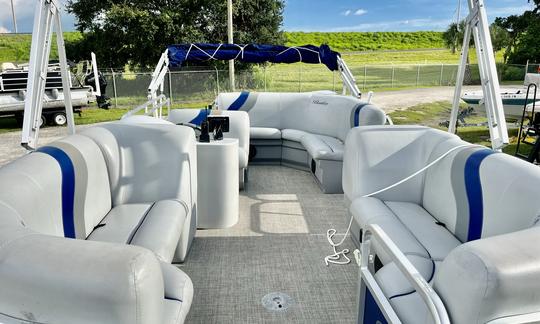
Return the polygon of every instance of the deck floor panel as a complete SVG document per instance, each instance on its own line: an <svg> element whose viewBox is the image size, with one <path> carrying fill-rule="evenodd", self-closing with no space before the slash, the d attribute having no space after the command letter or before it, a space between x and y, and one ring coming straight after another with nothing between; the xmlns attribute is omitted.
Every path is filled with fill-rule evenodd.
<svg viewBox="0 0 540 324"><path fill-rule="evenodd" d="M323 259L331 250L326 239L326 230L332 226L343 232L347 225L347 210L342 195L326 195L321 192L312 176L306 172L279 166L252 166L250 170L249 186L240 194L240 219L238 224L228 229L198 231L187 261L179 267L191 277L195 291L194 299L188 318L188 323L335 323L354 322L355 317L358 269L354 264L343 266L325 266ZM279 313L268 311L261 304L262 296L272 292L284 292L296 301L287 311ZM353 249L353 242L348 238L343 247Z"/></svg>

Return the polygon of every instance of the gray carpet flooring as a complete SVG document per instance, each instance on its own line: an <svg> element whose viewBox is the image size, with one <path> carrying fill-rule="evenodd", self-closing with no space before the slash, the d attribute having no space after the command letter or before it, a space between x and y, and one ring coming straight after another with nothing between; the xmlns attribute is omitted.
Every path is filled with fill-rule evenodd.
<svg viewBox="0 0 540 324"><path fill-rule="evenodd" d="M193 303L188 318L188 323L353 323L355 318L358 268L353 264L342 266L332 265L327 267L322 259L332 251L326 240L326 230L330 227L336 227L340 233L345 230L347 223L347 209L343 201L343 195L326 195L322 193L309 173L279 166L251 166L248 188L240 195L240 219L237 225L228 229L198 231L187 261L179 267L193 279L195 293ZM284 312L273 312L264 308L261 303L263 296L272 292L282 292L290 295L295 302ZM352 241L347 239L343 248L355 249Z"/></svg>

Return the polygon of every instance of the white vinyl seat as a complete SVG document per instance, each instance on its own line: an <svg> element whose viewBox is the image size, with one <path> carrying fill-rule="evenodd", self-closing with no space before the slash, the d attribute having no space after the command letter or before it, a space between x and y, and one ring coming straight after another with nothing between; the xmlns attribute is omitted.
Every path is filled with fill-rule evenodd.
<svg viewBox="0 0 540 324"><path fill-rule="evenodd" d="M230 111L220 111L201 109L174 109L169 112L168 121L175 124L192 124L198 126L205 120L208 114L215 115L221 115L229 117L229 132L223 132L223 138L233 138L238 139L239 143L238 150L239 157L240 179L239 178L240 189L244 188L245 181L247 180L247 174L249 159L250 127L249 116L246 112Z"/></svg>
<svg viewBox="0 0 540 324"><path fill-rule="evenodd" d="M439 295L447 309L452 323L485 323L499 318L520 316L540 311L540 296L524 301L521 295L533 292L537 285L526 286L525 282L538 282L540 278L540 250L530 241L530 248L526 243L535 233L540 236L540 228L536 225L540 218L540 188L536 185L540 180L540 168L505 154L494 152L486 148L472 147L452 134L420 126L368 126L351 130L345 143L343 185L346 201L351 202L350 211L354 219L351 232L356 241L362 241L363 231L371 225L378 225ZM433 323L431 316L422 299L375 237L371 247L382 264L375 274L377 283L403 323ZM394 184L424 167L452 149L451 153L423 173L391 189L368 198L362 196ZM513 286L522 284L521 291ZM365 310L373 315L373 309Z"/></svg>
<svg viewBox="0 0 540 324"><path fill-rule="evenodd" d="M3 315L14 321L66 323L183 323L191 305L193 294L193 286L188 276L170 262L185 260L196 226L196 162L194 133L190 128L173 125L130 125L118 122L89 128L80 134L72 135L40 148L35 152L14 161L0 169L0 292L0 320L5 321ZM190 156L194 159L195 169L189 167Z"/></svg>
<svg viewBox="0 0 540 324"><path fill-rule="evenodd" d="M343 160L344 145L342 141L336 138L328 136L320 135L316 135L310 134L305 136L301 139L301 143L312 158L318 160L341 161Z"/></svg>
<svg viewBox="0 0 540 324"><path fill-rule="evenodd" d="M177 247L187 215L187 206L175 200L162 200L152 204L125 204L114 207L96 227L86 239L90 240L108 242L137 245L148 249L154 252L159 259L165 262L171 263L174 257L174 253Z"/></svg>
<svg viewBox="0 0 540 324"><path fill-rule="evenodd" d="M344 141L349 130L354 127L368 125L384 125L386 117L383 111L372 105L350 96L344 96L326 92L288 93L279 93L236 92L232 93L220 93L216 100L218 109L228 111L244 111L249 114L251 130L251 148L250 163L259 164L280 164L312 172L324 193L342 193L341 179Z"/></svg>
<svg viewBox="0 0 540 324"><path fill-rule="evenodd" d="M251 139L262 139L277 140L281 140L282 136L281 130L277 129L278 128L260 127L251 127L250 130L250 135Z"/></svg>

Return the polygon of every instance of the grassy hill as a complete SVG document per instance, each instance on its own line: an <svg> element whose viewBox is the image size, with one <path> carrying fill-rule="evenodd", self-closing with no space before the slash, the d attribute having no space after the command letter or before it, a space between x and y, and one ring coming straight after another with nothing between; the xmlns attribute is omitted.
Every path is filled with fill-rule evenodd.
<svg viewBox="0 0 540 324"><path fill-rule="evenodd" d="M0 63L7 62L16 62L20 63L24 62L28 62L29 58L31 43L31 34L0 34ZM78 32L64 32L64 39L66 43L80 39L83 35ZM56 42L56 36L53 35L51 51L51 58L53 59L58 57Z"/></svg>
<svg viewBox="0 0 540 324"><path fill-rule="evenodd" d="M327 33L323 32L285 32L286 44L290 46L295 46L309 44L317 45L324 44L328 44L332 48L336 50L345 52L350 51L391 50L429 49L442 48L444 47L442 36L442 32L421 31L419 32L331 32Z"/></svg>
<svg viewBox="0 0 540 324"><path fill-rule="evenodd" d="M316 45L327 44L338 51L344 52L382 50L436 49L443 48L442 33L438 32L337 32L333 33L315 32L285 32L286 44L292 46L310 44ZM29 57L31 38L31 34L0 34L0 63L5 62L27 62ZM64 36L66 43L79 39L83 36L78 32L66 32ZM53 44L51 54L52 58L57 58L56 41L53 37Z"/></svg>

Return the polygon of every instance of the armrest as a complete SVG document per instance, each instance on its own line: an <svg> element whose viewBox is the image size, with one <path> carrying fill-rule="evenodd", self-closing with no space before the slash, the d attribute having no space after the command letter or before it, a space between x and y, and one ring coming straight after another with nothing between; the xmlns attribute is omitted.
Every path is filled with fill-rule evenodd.
<svg viewBox="0 0 540 324"><path fill-rule="evenodd" d="M537 241L540 236L540 226L512 233L469 242L453 250L444 260L435 276L434 287L444 300L453 322L458 323L518 323L540 322L540 246Z"/></svg>
<svg viewBox="0 0 540 324"><path fill-rule="evenodd" d="M436 145L449 139L458 139L455 135L421 126L364 126L351 129L345 143L343 171L343 188L347 198L351 201L358 197L374 192L393 184L414 173L429 163L432 151ZM374 196L382 200L395 200L419 203L421 199L424 174L421 174L392 189Z"/></svg>
<svg viewBox="0 0 540 324"><path fill-rule="evenodd" d="M164 294L163 279L159 262L151 252L138 247L70 239L42 235L18 226L0 228L0 313L18 321L23 320L45 323L159 323L163 313Z"/></svg>
<svg viewBox="0 0 540 324"><path fill-rule="evenodd" d="M390 318L390 322L398 322L396 314L387 300L369 268L371 263L370 247L372 236L376 238L381 248L385 251L421 297L433 319L435 324L450 324L448 314L442 301L435 291L406 257L386 234L382 228L374 224L369 226L364 232L360 258L360 275L361 283L366 286L372 291L378 305L386 310L384 312ZM362 287L360 292L362 295Z"/></svg>

